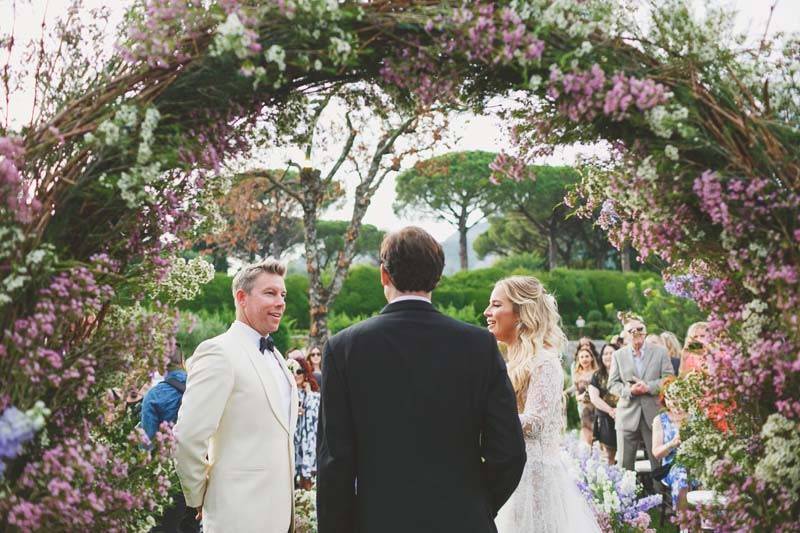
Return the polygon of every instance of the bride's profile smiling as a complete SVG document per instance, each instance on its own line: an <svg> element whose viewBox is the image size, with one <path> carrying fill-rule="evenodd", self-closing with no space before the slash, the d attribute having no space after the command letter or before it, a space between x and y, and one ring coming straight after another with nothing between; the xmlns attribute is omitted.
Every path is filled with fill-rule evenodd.
<svg viewBox="0 0 800 533"><path fill-rule="evenodd" d="M514 306L503 287L496 286L491 293L488 306L483 313L487 320L488 330L495 336L497 340L509 344L513 344L516 340L516 326L519 320L518 312L514 311Z"/></svg>

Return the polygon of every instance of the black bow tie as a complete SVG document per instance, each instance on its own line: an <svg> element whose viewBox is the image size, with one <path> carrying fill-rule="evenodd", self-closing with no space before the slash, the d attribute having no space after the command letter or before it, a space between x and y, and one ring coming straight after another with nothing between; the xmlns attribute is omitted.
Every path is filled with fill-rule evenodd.
<svg viewBox="0 0 800 533"><path fill-rule="evenodd" d="M259 349L263 353L266 348L271 352L275 351L274 350L275 346L274 340L270 336L265 337L260 337Z"/></svg>

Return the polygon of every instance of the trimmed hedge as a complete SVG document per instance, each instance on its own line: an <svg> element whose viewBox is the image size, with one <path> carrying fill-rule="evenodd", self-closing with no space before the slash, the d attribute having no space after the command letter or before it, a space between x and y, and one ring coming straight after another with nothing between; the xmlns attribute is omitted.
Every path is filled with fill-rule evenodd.
<svg viewBox="0 0 800 533"><path fill-rule="evenodd" d="M662 286L657 274L646 272L623 273L618 271L556 269L552 271L531 271L518 268L510 271L502 268L492 267L461 272L443 277L433 296L434 304L442 311L473 323L482 323L482 313L486 306L495 281L513 274L534 275L556 296L565 326L571 336L577 335L574 324L580 314L587 322L583 332L597 338L611 334L615 325L613 310L638 310L644 303L637 295L646 287L656 288ZM351 270L331 311L338 325L349 323L351 318L361 316L367 317L378 313L386 303L380 283L378 267L359 265ZM182 306L183 310L202 311L233 317L234 307L230 290L232 278L218 272L212 282L204 286L198 297ZM301 275L290 275L286 277L287 295L286 319L291 320L294 328L305 329L309 328L308 279Z"/></svg>

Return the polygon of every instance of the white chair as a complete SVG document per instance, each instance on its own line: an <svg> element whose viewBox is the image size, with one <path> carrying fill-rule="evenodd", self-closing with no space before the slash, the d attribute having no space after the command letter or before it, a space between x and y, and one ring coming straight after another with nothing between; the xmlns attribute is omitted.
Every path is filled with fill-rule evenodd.
<svg viewBox="0 0 800 533"><path fill-rule="evenodd" d="M650 461L645 459L646 460L637 460L635 463L634 468L637 474L648 474L652 471L652 467Z"/></svg>

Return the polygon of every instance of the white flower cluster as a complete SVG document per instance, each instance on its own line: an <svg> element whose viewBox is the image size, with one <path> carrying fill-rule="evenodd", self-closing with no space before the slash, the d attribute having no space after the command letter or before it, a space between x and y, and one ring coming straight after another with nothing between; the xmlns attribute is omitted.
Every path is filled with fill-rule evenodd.
<svg viewBox="0 0 800 533"><path fill-rule="evenodd" d="M761 436L764 440L765 446L764 455L756 466L754 474L756 478L776 486L788 488L788 493L793 497L795 502L800 498L800 457L797 452L800 448L800 432L797 423L787 419L777 412L769 416L761 431Z"/></svg>
<svg viewBox="0 0 800 533"><path fill-rule="evenodd" d="M0 305L10 303L14 294L24 289L32 278L34 272L44 269L55 261L55 248L50 244L46 243L28 252L23 261L11 261L12 268L3 279L0 285ZM24 234L16 227L0 227L0 260L13 258L18 246L24 242Z"/></svg>
<svg viewBox="0 0 800 533"><path fill-rule="evenodd" d="M211 281L214 276L214 269L213 265L201 257L197 257L188 261L181 257L172 257L170 271L164 279L153 288L153 292L164 296L168 303L173 304L182 300L191 300L200 292L201 286Z"/></svg>
<svg viewBox="0 0 800 533"><path fill-rule="evenodd" d="M224 22L217 27L214 41L210 50L210 55L216 57L228 52L232 52L240 59L244 59L253 54L252 46L253 42L252 33L247 30L236 13L230 13Z"/></svg>
<svg viewBox="0 0 800 533"><path fill-rule="evenodd" d="M157 109L153 107L149 107L146 112L141 126L140 135L141 140L137 155L137 165L143 165L149 161L152 156L153 133L160 119L160 114Z"/></svg>
<svg viewBox="0 0 800 533"><path fill-rule="evenodd" d="M330 43L329 49L335 64L341 65L347 62L352 52L352 46L348 40L334 36L330 38Z"/></svg>
<svg viewBox="0 0 800 533"><path fill-rule="evenodd" d="M153 203L156 199L156 191L148 186L156 181L161 175L161 166L159 162L154 162L147 165L136 165L132 167L127 171L121 173L120 177L117 181L117 186L120 190L121 196L129 207L134 208L146 202Z"/></svg>
<svg viewBox="0 0 800 533"><path fill-rule="evenodd" d="M286 55L284 48L276 44L274 44L268 48L264 54L265 60L269 63L275 63L280 71L282 72L286 70L286 65L285 61Z"/></svg>
<svg viewBox="0 0 800 533"><path fill-rule="evenodd" d="M684 138L691 136L693 130L684 122L688 117L688 109L679 105L672 105L670 106L657 106L646 112L646 116L649 124L653 132L660 137L665 138L670 138L676 129Z"/></svg>
<svg viewBox="0 0 800 533"><path fill-rule="evenodd" d="M25 413L26 417L30 420L34 430L38 432L44 427L46 419L51 413L51 410L47 408L44 402L38 399L30 410L29 408Z"/></svg>
<svg viewBox="0 0 800 533"><path fill-rule="evenodd" d="M676 162L679 158L679 153L678 148L672 145L666 145L664 151L664 153L667 158Z"/></svg>
<svg viewBox="0 0 800 533"><path fill-rule="evenodd" d="M742 318L741 333L743 338L747 344L752 344L758 341L761 333L768 322L767 318L763 313L768 307L766 303L759 299L754 299L746 305L742 313Z"/></svg>
<svg viewBox="0 0 800 533"><path fill-rule="evenodd" d="M94 144L101 143L107 146L114 146L118 144L126 132L132 130L138 122L138 113L136 107L129 104L123 104L116 112L113 117L104 121L96 128L94 133L88 133L84 136L84 140L90 144Z"/></svg>

